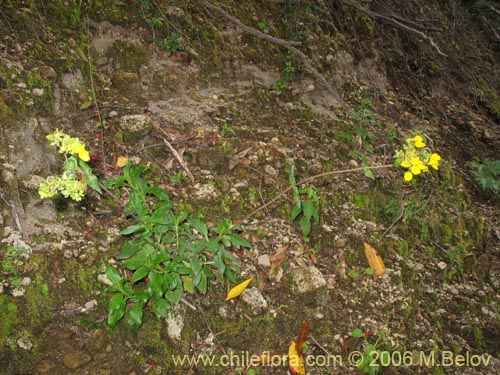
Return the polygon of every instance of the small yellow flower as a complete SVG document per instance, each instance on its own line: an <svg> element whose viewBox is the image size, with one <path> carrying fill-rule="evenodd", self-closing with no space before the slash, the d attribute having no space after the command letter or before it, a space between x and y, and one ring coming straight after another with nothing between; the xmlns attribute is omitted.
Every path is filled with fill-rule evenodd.
<svg viewBox="0 0 500 375"><path fill-rule="evenodd" d="M79 142L74 142L70 147L70 151L75 154L79 154L81 152L85 150L84 146Z"/></svg>
<svg viewBox="0 0 500 375"><path fill-rule="evenodd" d="M404 180L408 182L409 182L413 179L413 175L412 172L408 171L404 173Z"/></svg>
<svg viewBox="0 0 500 375"><path fill-rule="evenodd" d="M430 158L428 163L427 164L436 170L438 170L439 166L439 161L441 160L441 156L439 154L435 153L433 153Z"/></svg>
<svg viewBox="0 0 500 375"><path fill-rule="evenodd" d="M411 167L411 163L407 160L403 160L400 165L401 165L401 167L405 168L409 168Z"/></svg>
<svg viewBox="0 0 500 375"><path fill-rule="evenodd" d="M426 146L426 145L422 137L418 135L416 135L413 139L414 143L416 148L422 148Z"/></svg>
<svg viewBox="0 0 500 375"><path fill-rule="evenodd" d="M87 162L91 159L90 158L89 152L84 149L78 153L78 156L82 161Z"/></svg>

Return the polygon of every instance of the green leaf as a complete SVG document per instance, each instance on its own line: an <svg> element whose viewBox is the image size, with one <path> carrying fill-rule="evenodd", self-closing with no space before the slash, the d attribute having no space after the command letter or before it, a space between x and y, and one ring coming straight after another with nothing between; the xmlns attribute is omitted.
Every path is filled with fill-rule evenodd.
<svg viewBox="0 0 500 375"><path fill-rule="evenodd" d="M164 281L163 276L159 274L151 271L149 274L149 282L148 287L151 291L151 295L155 298L159 298L163 296L164 290Z"/></svg>
<svg viewBox="0 0 500 375"><path fill-rule="evenodd" d="M118 256L118 259L125 259L129 258L134 255L142 248L143 244L143 240L132 240L134 241L129 241L125 243L122 247Z"/></svg>
<svg viewBox="0 0 500 375"><path fill-rule="evenodd" d="M238 249L242 248L240 247L250 248L251 246L250 242L249 242L240 236L235 234L229 234L228 236L232 245L233 246Z"/></svg>
<svg viewBox="0 0 500 375"><path fill-rule="evenodd" d="M300 222L300 226L304 237L308 237L310 233L311 229L311 222L304 216L302 216Z"/></svg>
<svg viewBox="0 0 500 375"><path fill-rule="evenodd" d="M130 309L128 312L127 317L127 322L130 326L139 327L142 325L143 313L143 309L144 305L141 303L135 303Z"/></svg>
<svg viewBox="0 0 500 375"><path fill-rule="evenodd" d="M357 328L353 329L353 330L351 334L351 336L356 338L360 338L365 336L362 330L358 328Z"/></svg>
<svg viewBox="0 0 500 375"><path fill-rule="evenodd" d="M200 282L196 287L202 294L206 294L207 288L208 283L206 274L203 271L201 274L201 278Z"/></svg>
<svg viewBox="0 0 500 375"><path fill-rule="evenodd" d="M81 109L82 111L89 108L92 104L92 101L90 100L86 100L88 101L83 102L80 107L80 111Z"/></svg>
<svg viewBox="0 0 500 375"><path fill-rule="evenodd" d="M109 305L108 318L107 322L110 327L114 327L119 320L122 319L125 313L126 300L122 294L115 294L110 300Z"/></svg>
<svg viewBox="0 0 500 375"><path fill-rule="evenodd" d="M308 222L309 221L310 221L315 209L313 202L310 200L306 200L302 201L302 208L304 215Z"/></svg>
<svg viewBox="0 0 500 375"><path fill-rule="evenodd" d="M371 168L365 167L364 166L363 171L364 175L369 178L373 180L375 180L375 176L373 170Z"/></svg>
<svg viewBox="0 0 500 375"><path fill-rule="evenodd" d="M295 204L292 209L291 216L291 220L293 221L301 214L303 209L302 208L300 205Z"/></svg>
<svg viewBox="0 0 500 375"><path fill-rule="evenodd" d="M119 284L122 279L122 278L116 269L110 266L107 266L106 269L106 275L109 280L114 284Z"/></svg>
<svg viewBox="0 0 500 375"><path fill-rule="evenodd" d="M139 267L134 273L131 278L131 282L134 283L140 280L141 280L147 276L149 272L149 269L145 267Z"/></svg>
<svg viewBox="0 0 500 375"><path fill-rule="evenodd" d="M88 186L89 186L94 190L101 194L102 194L102 191L99 185L99 183L98 179L93 172L91 168L87 163L82 160L78 158L78 159L75 158L77 161L79 167L83 173L86 177Z"/></svg>
<svg viewBox="0 0 500 375"><path fill-rule="evenodd" d="M206 224L200 220L196 218L192 218L191 220L190 218L189 225L192 227L201 235L206 239L208 239L208 229Z"/></svg>
<svg viewBox="0 0 500 375"><path fill-rule="evenodd" d="M226 267L223 258L222 254L219 252L213 257L214 263L218 271L223 275Z"/></svg>
<svg viewBox="0 0 500 375"><path fill-rule="evenodd" d="M153 311L157 316L158 317L162 317L166 318L168 314L169 308L170 310L170 305L166 299L162 298L156 298L158 299L153 299L152 306Z"/></svg>
<svg viewBox="0 0 500 375"><path fill-rule="evenodd" d="M289 184L293 186L297 185L296 184L296 182L294 174L295 167L294 164L291 164L289 174Z"/></svg>
<svg viewBox="0 0 500 375"><path fill-rule="evenodd" d="M121 230L120 233L122 235L128 235L136 232L141 231L144 229L144 224L141 223L137 224L131 225Z"/></svg>
<svg viewBox="0 0 500 375"><path fill-rule="evenodd" d="M181 299L183 295L183 289L181 288L177 288L179 289L171 290L170 290L165 293L165 297L169 303L170 302L172 304L177 304Z"/></svg>
<svg viewBox="0 0 500 375"><path fill-rule="evenodd" d="M202 267L202 261L198 258L192 258L190 261L191 267L194 274L198 274L200 271Z"/></svg>

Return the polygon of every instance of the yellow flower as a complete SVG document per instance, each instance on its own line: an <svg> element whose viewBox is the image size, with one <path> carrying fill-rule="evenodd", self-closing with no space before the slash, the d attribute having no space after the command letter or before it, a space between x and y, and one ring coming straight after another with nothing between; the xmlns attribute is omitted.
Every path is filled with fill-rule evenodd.
<svg viewBox="0 0 500 375"><path fill-rule="evenodd" d="M405 168L409 168L411 167L411 163L407 160L403 160L400 165L401 165L401 167Z"/></svg>
<svg viewBox="0 0 500 375"><path fill-rule="evenodd" d="M413 140L416 148L422 148L426 146L426 145L422 137L418 135L414 137Z"/></svg>
<svg viewBox="0 0 500 375"><path fill-rule="evenodd" d="M404 176L404 180L408 182L409 182L413 179L413 175L412 172L408 171L406 172L405 172Z"/></svg>
<svg viewBox="0 0 500 375"><path fill-rule="evenodd" d="M90 158L89 152L84 149L78 153L78 156L82 161L87 162L91 159Z"/></svg>
<svg viewBox="0 0 500 375"><path fill-rule="evenodd" d="M439 161L441 160L441 156L439 154L435 153L433 153L430 158L428 163L427 164L436 170L438 170L439 166Z"/></svg>
<svg viewBox="0 0 500 375"><path fill-rule="evenodd" d="M85 151L85 149L83 145L79 142L74 142L70 147L70 151L75 154L79 154L80 152Z"/></svg>

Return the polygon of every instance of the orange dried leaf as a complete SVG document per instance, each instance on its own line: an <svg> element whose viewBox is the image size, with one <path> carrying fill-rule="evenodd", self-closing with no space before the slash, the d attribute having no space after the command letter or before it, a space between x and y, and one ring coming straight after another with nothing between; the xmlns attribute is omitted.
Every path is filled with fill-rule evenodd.
<svg viewBox="0 0 500 375"><path fill-rule="evenodd" d="M386 268L382 259L380 255L377 250L372 247L372 246L365 242L364 243L364 248L366 257L370 266L375 272L379 276L384 274L386 272Z"/></svg>
<svg viewBox="0 0 500 375"><path fill-rule="evenodd" d="M234 298L239 296L247 287L253 279L254 278L251 278L237 285L230 290L227 295L226 300L227 301Z"/></svg>

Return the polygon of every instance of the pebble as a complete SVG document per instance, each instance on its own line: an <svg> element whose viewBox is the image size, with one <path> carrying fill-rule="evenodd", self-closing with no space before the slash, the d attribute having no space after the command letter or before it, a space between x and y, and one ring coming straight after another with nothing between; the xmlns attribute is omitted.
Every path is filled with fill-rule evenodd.
<svg viewBox="0 0 500 375"><path fill-rule="evenodd" d="M242 293L241 298L246 304L248 304L252 312L252 314L257 315L265 311L268 307L268 303L260 292L255 286L251 288L247 289Z"/></svg>
<svg viewBox="0 0 500 375"><path fill-rule="evenodd" d="M98 304L96 300L95 299L90 301L89 301L85 303L85 309L88 311L92 311L96 309Z"/></svg>
<svg viewBox="0 0 500 375"><path fill-rule="evenodd" d="M264 255L260 255L257 260L259 266L270 267L271 265L270 258L268 254L262 254Z"/></svg>
<svg viewBox="0 0 500 375"><path fill-rule="evenodd" d="M44 95L44 90L40 88L33 88L32 90L32 94L37 97L40 97Z"/></svg>
<svg viewBox="0 0 500 375"><path fill-rule="evenodd" d="M25 287L28 287L31 283L32 281L30 277L24 277L21 282L21 285Z"/></svg>
<svg viewBox="0 0 500 375"><path fill-rule="evenodd" d="M29 338L25 336L23 336L19 338L16 343L17 343L18 347L25 350L31 350L33 346L33 344Z"/></svg>
<svg viewBox="0 0 500 375"><path fill-rule="evenodd" d="M444 270L447 268L447 264L444 262L442 261L437 264L437 265L439 269Z"/></svg>
<svg viewBox="0 0 500 375"><path fill-rule="evenodd" d="M65 355L63 361L64 366L71 369L76 369L81 367L88 363L92 360L92 358L88 353L81 351L77 350L77 351L70 352Z"/></svg>
<svg viewBox="0 0 500 375"><path fill-rule="evenodd" d="M111 281L108 278L106 274L99 274L97 278L98 281L108 286L109 286L113 285Z"/></svg>
<svg viewBox="0 0 500 375"><path fill-rule="evenodd" d="M21 297L25 295L25 289L20 287L16 287L12 289L11 294L14 297Z"/></svg>

